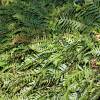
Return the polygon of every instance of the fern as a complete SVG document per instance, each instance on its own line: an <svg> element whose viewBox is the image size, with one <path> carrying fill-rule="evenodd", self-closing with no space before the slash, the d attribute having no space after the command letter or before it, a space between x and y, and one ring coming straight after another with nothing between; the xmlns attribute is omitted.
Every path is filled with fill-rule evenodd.
<svg viewBox="0 0 100 100"><path fill-rule="evenodd" d="M0 99L3 100L78 100L76 99L83 100L95 100L99 99L100 95L100 76L99 69L100 63L99 65L100 60L99 47L99 40L97 40L95 31L99 31L99 0L88 0L90 1L85 0L85 4L82 6L75 4L74 0L42 0L36 1L38 0L29 0L31 1L25 0L2 0L0 7L0 23L1 21L0 28ZM94 31L94 34L90 33ZM92 60L95 59L95 62Z"/></svg>
<svg viewBox="0 0 100 100"><path fill-rule="evenodd" d="M60 30L63 30L65 32L70 32L74 31L72 32L77 32L77 31L86 33L87 32L93 31L93 29L99 28L99 14L100 16L99 11L99 7L100 6L96 5L98 1L98 0L94 2L89 1L91 2L89 4L89 2L84 5L84 7L80 7L80 8L77 12L77 6L73 5L68 10L66 6L63 12L63 14L61 14L60 19L58 22L58 30L60 27ZM62 13L62 12L63 11L59 12Z"/></svg>

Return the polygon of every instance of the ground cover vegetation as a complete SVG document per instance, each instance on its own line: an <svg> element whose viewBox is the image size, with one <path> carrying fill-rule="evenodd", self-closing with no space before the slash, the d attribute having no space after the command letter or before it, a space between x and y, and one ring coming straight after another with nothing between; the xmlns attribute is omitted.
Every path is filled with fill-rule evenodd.
<svg viewBox="0 0 100 100"><path fill-rule="evenodd" d="M100 0L0 0L0 100L99 100L100 98Z"/></svg>

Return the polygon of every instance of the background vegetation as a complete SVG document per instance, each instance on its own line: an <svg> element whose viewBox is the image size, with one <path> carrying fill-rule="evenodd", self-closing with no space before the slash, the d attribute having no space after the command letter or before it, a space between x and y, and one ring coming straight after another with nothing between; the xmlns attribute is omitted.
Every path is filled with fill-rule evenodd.
<svg viewBox="0 0 100 100"><path fill-rule="evenodd" d="M0 3L0 100L99 100L100 96L100 0L1 0Z"/></svg>

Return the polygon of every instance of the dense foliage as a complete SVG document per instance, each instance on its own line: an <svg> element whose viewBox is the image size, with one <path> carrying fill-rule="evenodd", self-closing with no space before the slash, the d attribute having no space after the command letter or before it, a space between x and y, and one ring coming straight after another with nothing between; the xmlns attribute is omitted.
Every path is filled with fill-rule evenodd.
<svg viewBox="0 0 100 100"><path fill-rule="evenodd" d="M100 28L100 0L1 0L0 3L0 100L99 100L100 96Z"/></svg>

